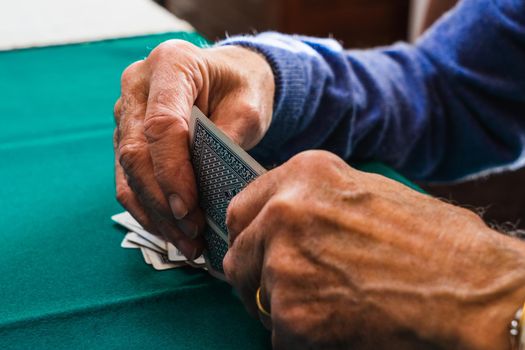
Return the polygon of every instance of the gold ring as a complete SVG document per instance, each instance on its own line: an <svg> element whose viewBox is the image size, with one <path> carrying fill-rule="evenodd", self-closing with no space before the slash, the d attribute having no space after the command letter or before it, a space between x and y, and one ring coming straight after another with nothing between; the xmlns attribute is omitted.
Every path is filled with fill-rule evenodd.
<svg viewBox="0 0 525 350"><path fill-rule="evenodd" d="M256 303L259 310L262 314L268 317L271 317L271 315L263 306L261 302L260 294L261 290L261 288L260 286L257 290L256 295Z"/></svg>

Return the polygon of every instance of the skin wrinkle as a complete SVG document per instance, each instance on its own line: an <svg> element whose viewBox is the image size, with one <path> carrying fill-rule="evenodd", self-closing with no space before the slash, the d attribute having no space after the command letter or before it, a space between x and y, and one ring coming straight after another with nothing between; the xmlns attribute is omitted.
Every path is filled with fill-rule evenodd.
<svg viewBox="0 0 525 350"><path fill-rule="evenodd" d="M434 294L426 297L430 300L436 300L441 297L442 298L447 296L451 298L463 299L462 302L466 302L468 297L459 295L458 294L457 286L453 285L455 286L450 286L449 290L441 291L435 291ZM480 295L476 298L471 298L471 304L477 304L481 302L489 302L492 297L492 299L500 297L497 293L490 296L490 294L482 290L480 290L478 294ZM377 294L387 293L391 293L391 291L380 290ZM498 282L496 283L502 285L501 289L507 287L504 282ZM487 298L486 296L482 293L489 294ZM510 277L508 276L503 276L503 278ZM470 294L466 294L467 296Z"/></svg>
<svg viewBox="0 0 525 350"><path fill-rule="evenodd" d="M348 267L353 265L347 265L346 262L337 263L340 259L331 255L335 252L324 249L322 245L314 240L314 244L308 245L303 245L299 246L300 252L301 254L308 263L316 266L316 272L320 272L324 274L333 276L338 284L346 286L356 294L361 295L359 286L351 278L347 273Z"/></svg>
<svg viewBox="0 0 525 350"><path fill-rule="evenodd" d="M244 190L235 205L259 210L256 220L265 248L262 277L272 310L272 325L274 344L296 348L347 348L349 344L361 349L391 348L418 349L418 344L433 348L491 349L473 337L481 328L505 323L501 318L512 312L502 310L515 307L508 299L522 289L525 281L524 269L519 267L524 258L515 259L518 250L509 253L509 239L495 234L486 227L477 215L412 191L406 187L393 185L382 178L350 170L346 177L332 162L342 162L323 152L310 152L261 177ZM262 210L249 203L250 198L257 203L262 192L267 203ZM504 333L500 327L497 332L483 332L484 336L500 337ZM253 258L253 252L238 250L236 255ZM269 199L266 188L270 187L275 189ZM393 190L383 192L383 187L391 185ZM449 231L449 227L453 227L464 235ZM236 285L242 285L247 281L237 280ZM370 332L378 335L371 339Z"/></svg>
<svg viewBox="0 0 525 350"><path fill-rule="evenodd" d="M329 220L328 219L328 221L329 221Z"/></svg>
<svg viewBox="0 0 525 350"><path fill-rule="evenodd" d="M230 205L227 223L233 235L239 233L228 253L224 266L248 309L254 310L254 293L259 284L262 288L262 298L271 308L272 341L276 348L303 349L316 348L320 343L326 348L382 349L417 349L422 345L435 348L487 350L506 346L508 319L525 294L525 248L509 238L495 234L475 215L420 194L383 177L356 171L335 155L320 151L302 152L281 166L269 171L247 186ZM270 124L275 87L271 68L262 56L238 47L202 50L187 44L172 41L159 47L142 63L127 71L124 81L118 119L123 139L140 140L144 132L144 115L128 110L142 97L131 83L144 79L143 86L148 95L158 91L147 103L148 117L157 117L156 110L175 118L185 117L194 102L227 134L244 147L251 147L250 140L261 140ZM181 135L173 132L177 124L162 129L163 119L153 119L152 126L158 127L146 148L145 157L140 149L130 152L140 164L131 164L125 174L133 190L128 198L121 198L131 212L139 209L133 204L133 195L139 195L143 206L149 210L165 203L165 198L173 191L182 193L182 197L196 203L195 186L183 186L183 179L192 179L192 172L180 164L187 164L188 150L180 143L181 137L187 137L187 129L181 128ZM172 221L153 213L149 217L157 230L170 225ZM167 164L184 176L179 179L169 171L153 169L152 164ZM167 191L160 186L162 178L175 179Z"/></svg>
<svg viewBox="0 0 525 350"><path fill-rule="evenodd" d="M301 245L299 247L300 251L299 256L309 262L309 265L313 263L316 267L315 270L309 273L315 274L321 272L324 274L329 274L332 272L334 272L333 269L325 269L326 265L321 262L321 257L325 256L322 251L317 251L311 247L313 245L309 245L305 246ZM299 296L290 302L301 304L308 305L310 309L318 300L313 300ZM316 312L314 311L309 314L315 314L322 317L314 323L311 327L315 327L316 324L321 324L326 322L333 316L329 314L325 316L323 312ZM325 287L317 285L315 284L310 286L307 288L321 290ZM295 265L304 266L300 261L295 261ZM309 334L308 330L304 330L302 334ZM343 293L347 296L350 293ZM292 228L291 232L295 231ZM290 265L286 264L289 266L294 266L290 264ZM304 271L301 273L304 274Z"/></svg>
<svg viewBox="0 0 525 350"><path fill-rule="evenodd" d="M120 141L129 137L129 131L133 128L138 129L142 129L142 121L136 119L143 118L145 111L145 103L141 102L132 98L123 97L122 101L121 114L128 116L125 119L121 118L118 119L117 129L119 137L118 139L120 145ZM127 137L123 137L124 134Z"/></svg>
<svg viewBox="0 0 525 350"><path fill-rule="evenodd" d="M209 84L209 91L220 91L217 95L213 96L209 96L209 106L210 110L215 110L222 99L216 97L224 95L224 91L233 91L244 90L249 86L243 86L242 81L243 79L237 74L230 74L230 68L228 65L224 64L213 65L210 61L210 57L205 57L206 66L214 66L215 69L210 69Z"/></svg>
<svg viewBox="0 0 525 350"><path fill-rule="evenodd" d="M169 79L171 73L184 72L188 77L188 83L196 88L192 91L196 97L196 94L202 87L202 74L194 74L197 72L202 73L206 73L206 67L197 47L183 40L169 40L156 47L150 54L147 60L152 63L152 67L170 67L166 70L162 69L153 69L149 72L153 80L162 79L164 78Z"/></svg>
<svg viewBox="0 0 525 350"><path fill-rule="evenodd" d="M159 232L162 228L168 229L173 241L188 258L197 250L202 250L202 239L192 240L181 235L175 226L174 216L166 199L176 192L188 208L188 220L197 225L204 222L201 213L197 209L196 187L192 167L188 166L189 152L179 140L188 138L188 118L192 105L196 103L208 116L216 112L209 107L210 95L218 101L227 100L230 95L243 96L238 94L240 86L247 91L258 91L257 99L261 100L259 113L248 116L259 121L245 124L244 128L251 128L255 125L263 125L259 129L261 136L242 130L242 125L234 124L240 137L261 139L271 118L274 84L271 68L262 57L246 49L235 47L202 50L184 41L170 40L156 47L145 60L137 62L124 71L121 81L121 96L114 107L117 126L117 149L128 147L131 154L122 156L119 152L114 152L120 158L131 158L120 176L116 177L119 202L152 232ZM222 76L219 80L225 83L235 76L240 85L223 88L215 84L209 77L218 78L218 74ZM217 118L227 125L224 121L236 116L227 107ZM181 126L172 123L182 117L186 125L177 137L173 137L174 131ZM127 138L136 145L125 146ZM236 99L232 105L238 105L244 101ZM250 99L254 97L245 95L240 99ZM232 62L231 57L237 57L238 62ZM150 143L146 142L145 133L149 136ZM167 163L171 170L163 169ZM217 73L217 67L224 67ZM253 75L245 72L258 72ZM166 228L166 220L170 223ZM172 147L177 147L176 153Z"/></svg>
<svg viewBox="0 0 525 350"><path fill-rule="evenodd" d="M263 246L264 242L263 239L264 235L258 228L258 222L254 221L237 236L234 239L230 249L227 254L224 260L224 268L228 279L235 285L235 281L243 280L249 282L242 285L236 285L245 304L246 308L253 316L257 316L257 309L254 297L256 291L259 286L266 291L268 281L263 281L261 277L261 270L268 269L267 262L264 256L264 250L253 248ZM248 257L234 253L242 250L250 253ZM246 267L243 269L232 269L231 266L241 266ZM272 305L270 301L264 305ZM230 221L232 220L230 215Z"/></svg>
<svg viewBox="0 0 525 350"><path fill-rule="evenodd" d="M142 177L129 176L129 172L136 173L142 173L147 170L151 163L150 157L147 151L147 145L142 134L140 137L135 134L136 136L122 140L120 146L120 150L121 156L124 149L129 156L121 157L123 167L127 170L127 181L131 188L141 197L151 204L152 208L157 208L157 210L148 210L150 216L157 222L156 227L149 227L154 232L160 233L166 238L173 238L171 232L176 232L180 235L180 231L176 228L174 224L167 222L166 218L171 216L166 198L154 191L144 182ZM127 120L128 127L134 127L135 125L142 127L141 119L137 119L133 118ZM147 222L143 222L147 227Z"/></svg>
<svg viewBox="0 0 525 350"><path fill-rule="evenodd" d="M468 308L464 304L468 304L466 300L458 297L452 286L447 292L432 292L426 291L424 287L418 288L411 286L392 285L393 288L381 288L377 286L370 288L366 288L365 293L369 298L380 298L387 294L390 299L397 299L396 295L400 296L398 303L404 303L408 298L413 303L414 299L419 300L421 304L443 304L444 300L452 310L462 310L466 312ZM428 324L428 329L440 329L440 334L447 330L447 324L439 320L434 321L431 317L423 321ZM425 339L439 338L439 334L428 333L424 332L419 335ZM470 304L475 308L479 307L480 300L471 300ZM416 325L409 324L406 326L414 329L423 328ZM391 307L385 307L386 311L391 310ZM427 312L431 315L432 311L427 308ZM404 321L398 319L397 323ZM484 298L484 302L490 301Z"/></svg>
<svg viewBox="0 0 525 350"><path fill-rule="evenodd" d="M163 111L161 107L155 114L150 114L147 120L144 124L144 131L149 145L152 145L158 142L162 142L164 138L170 136L176 138L183 138L187 134L189 129L188 122L182 118L176 118L170 117L167 110ZM172 155L173 149L167 149L157 150L159 156L163 159L168 159ZM190 159L189 154L180 156L181 161L186 161Z"/></svg>

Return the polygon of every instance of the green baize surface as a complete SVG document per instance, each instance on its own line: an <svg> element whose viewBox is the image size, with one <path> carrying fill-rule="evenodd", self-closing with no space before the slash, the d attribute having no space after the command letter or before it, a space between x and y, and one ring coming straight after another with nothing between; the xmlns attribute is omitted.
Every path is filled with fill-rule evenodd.
<svg viewBox="0 0 525 350"><path fill-rule="evenodd" d="M270 334L257 321L249 316L229 285L213 278L205 272L190 268L181 268L159 272L145 264L139 250L119 248L125 230L110 222L110 216L123 210L115 200L113 171L112 131L114 127L112 113L113 105L119 94L120 74L127 65L146 56L151 49L164 40L178 38L202 45L206 43L198 34L182 32L81 44L0 52L0 184L0 349L7 349L191 349L270 349ZM364 169L405 181L396 174L380 164L367 164Z"/></svg>

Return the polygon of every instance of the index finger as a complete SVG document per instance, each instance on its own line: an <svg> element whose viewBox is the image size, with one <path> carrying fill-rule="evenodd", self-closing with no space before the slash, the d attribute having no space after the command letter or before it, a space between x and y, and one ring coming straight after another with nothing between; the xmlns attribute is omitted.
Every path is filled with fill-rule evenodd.
<svg viewBox="0 0 525 350"><path fill-rule="evenodd" d="M229 231L230 247L236 238L257 216L269 200L277 191L277 178L278 174L276 172L277 168L262 175L253 181L230 201L227 211L226 223Z"/></svg>
<svg viewBox="0 0 525 350"><path fill-rule="evenodd" d="M194 80L196 74L190 74L184 69L176 70L171 66L166 66L165 69L159 68L155 69L151 78L150 87L144 122L144 133L146 137L156 179L170 205L173 214L176 219L187 218L202 227L204 222L196 213L197 205L197 189L189 149L189 118L191 110L198 93L198 85Z"/></svg>

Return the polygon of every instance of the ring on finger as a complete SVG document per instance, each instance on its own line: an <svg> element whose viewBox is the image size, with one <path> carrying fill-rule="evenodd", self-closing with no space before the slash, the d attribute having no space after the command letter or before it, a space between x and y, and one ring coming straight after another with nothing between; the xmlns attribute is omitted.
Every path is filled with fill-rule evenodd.
<svg viewBox="0 0 525 350"><path fill-rule="evenodd" d="M265 309L266 308L262 305L261 298L261 287L259 286L256 292L256 297L255 295L256 303L257 307L260 313L264 315L264 316L271 317L271 313Z"/></svg>

